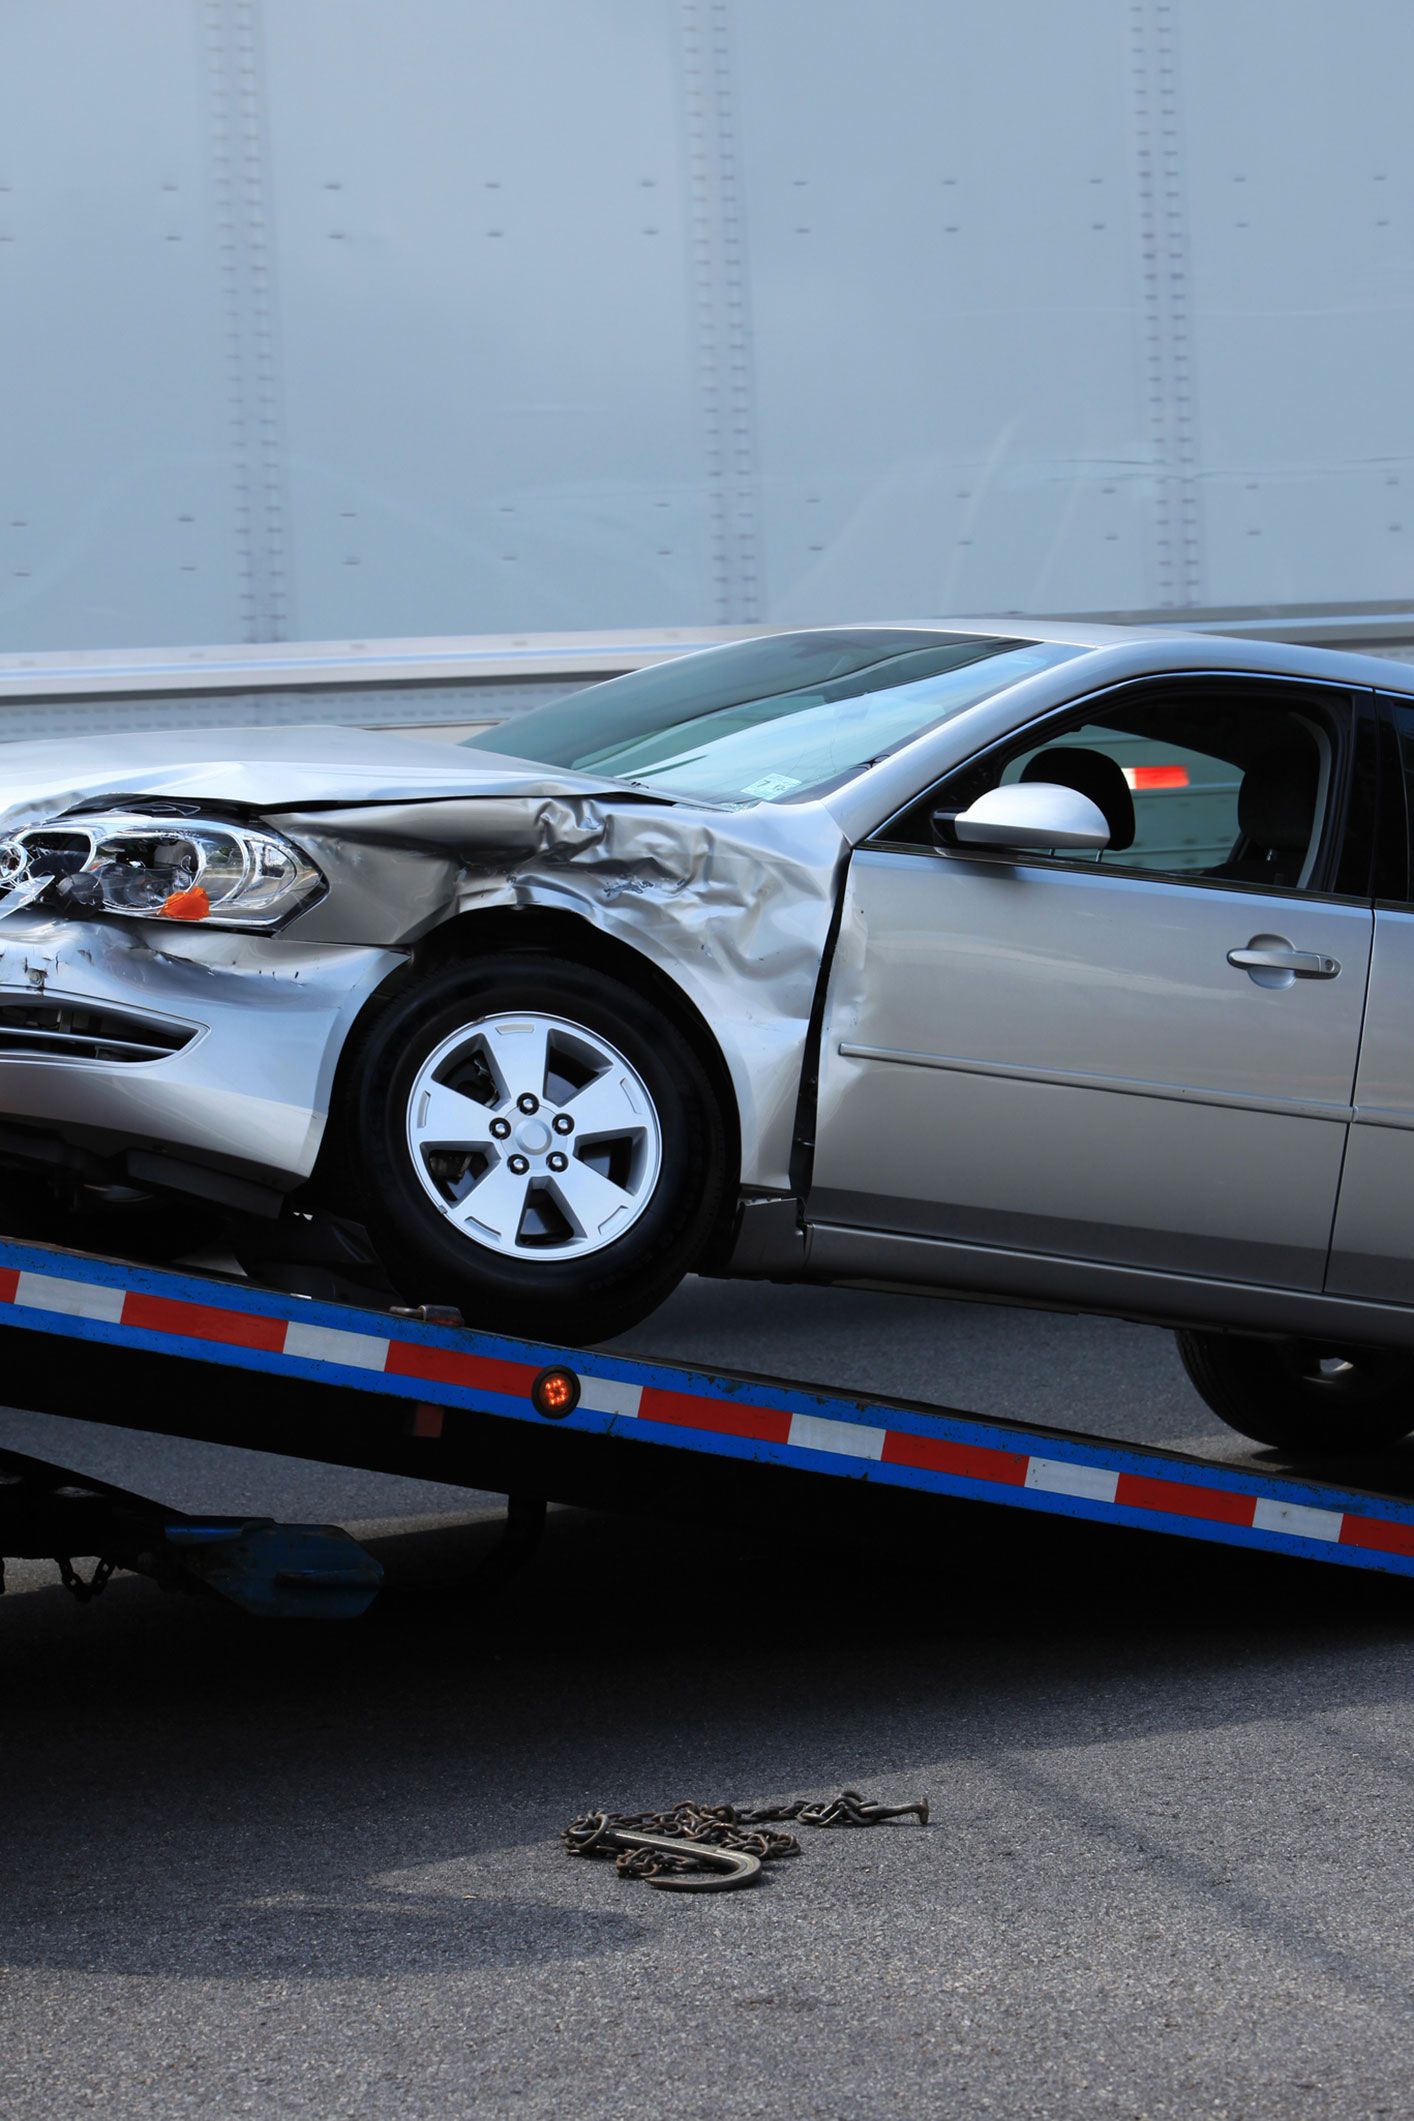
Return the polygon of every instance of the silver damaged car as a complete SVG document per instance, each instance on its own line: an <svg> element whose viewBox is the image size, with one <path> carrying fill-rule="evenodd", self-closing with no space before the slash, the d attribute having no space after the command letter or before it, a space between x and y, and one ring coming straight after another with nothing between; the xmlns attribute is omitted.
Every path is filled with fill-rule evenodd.
<svg viewBox="0 0 1414 2121"><path fill-rule="evenodd" d="M975 1295L1169 1322L1208 1404L1248 1436L1295 1451L1376 1447L1414 1428L1414 910L1408 792L1414 769L1414 669L1373 658L1163 631L993 623L784 632L685 656L525 713L459 746L318 727L10 744L0 759L0 1197L10 1229L114 1251L186 1247L215 1226L248 1270L299 1288L393 1290L512 1334L575 1344L623 1331L692 1271Z"/></svg>

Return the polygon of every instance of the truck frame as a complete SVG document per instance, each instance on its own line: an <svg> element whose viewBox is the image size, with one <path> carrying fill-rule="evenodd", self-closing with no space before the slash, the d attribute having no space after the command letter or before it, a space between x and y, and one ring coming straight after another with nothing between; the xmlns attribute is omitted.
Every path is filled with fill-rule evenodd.
<svg viewBox="0 0 1414 2121"><path fill-rule="evenodd" d="M817 1385L506 1339L465 1328L453 1312L384 1310L287 1294L214 1274L145 1266L0 1238L0 1346L5 1400L33 1411L485 1488L512 1497L506 1556L527 1550L545 1499L613 1508L712 1504L743 1513L801 1515L822 1498L847 1517L886 1493L941 1525L950 1505L1079 1521L1414 1577L1414 1504L1398 1454L1370 1461L1371 1485L1156 1448L936 1405L833 1393ZM187 1517L40 1462L0 1461L0 1554L53 1555L82 1592L70 1552L222 1591L256 1612L355 1614L378 1593L378 1567L335 1528Z"/></svg>

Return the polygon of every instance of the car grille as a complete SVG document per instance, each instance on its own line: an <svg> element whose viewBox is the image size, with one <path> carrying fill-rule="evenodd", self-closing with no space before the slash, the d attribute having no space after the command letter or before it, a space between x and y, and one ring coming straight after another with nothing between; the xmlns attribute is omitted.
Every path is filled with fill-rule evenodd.
<svg viewBox="0 0 1414 2121"><path fill-rule="evenodd" d="M182 1050L197 1035L194 1029L114 1010L35 1000L0 1002L0 1060L13 1055L36 1059L82 1059L124 1063L141 1063L161 1059Z"/></svg>

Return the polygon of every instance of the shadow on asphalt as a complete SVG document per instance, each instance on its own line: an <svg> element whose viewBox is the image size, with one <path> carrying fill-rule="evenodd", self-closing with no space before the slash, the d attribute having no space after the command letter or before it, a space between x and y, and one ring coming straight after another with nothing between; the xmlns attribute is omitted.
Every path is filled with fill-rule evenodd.
<svg viewBox="0 0 1414 2121"><path fill-rule="evenodd" d="M605 1878L586 1908L556 1838L567 1819L595 1806L631 1811L680 1799L759 1801L854 1787L897 1801L928 1792L938 1824L948 1824L948 1763L1066 1747L1326 1712L1393 1697L1414 1603L1400 1580L975 1509L947 1522L928 1553L867 1546L556 1511L540 1554L514 1583L486 1601L465 1595L455 1581L495 1542L491 1519L373 1539L393 1588L382 1614L348 1627L264 1623L122 1578L93 1609L78 1610L58 1588L29 1590L0 1605L6 1705L5 1874L0 1960L13 1965L235 1980L544 1963L620 1951L641 1937L642 1897Z"/></svg>

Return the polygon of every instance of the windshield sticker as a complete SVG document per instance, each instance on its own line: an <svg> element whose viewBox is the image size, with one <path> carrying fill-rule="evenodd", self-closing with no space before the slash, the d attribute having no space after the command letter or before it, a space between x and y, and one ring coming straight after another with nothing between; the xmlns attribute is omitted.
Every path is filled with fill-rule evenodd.
<svg viewBox="0 0 1414 2121"><path fill-rule="evenodd" d="M784 795L801 784L799 778L772 772L743 787L742 793L747 796L763 800L771 800Z"/></svg>

